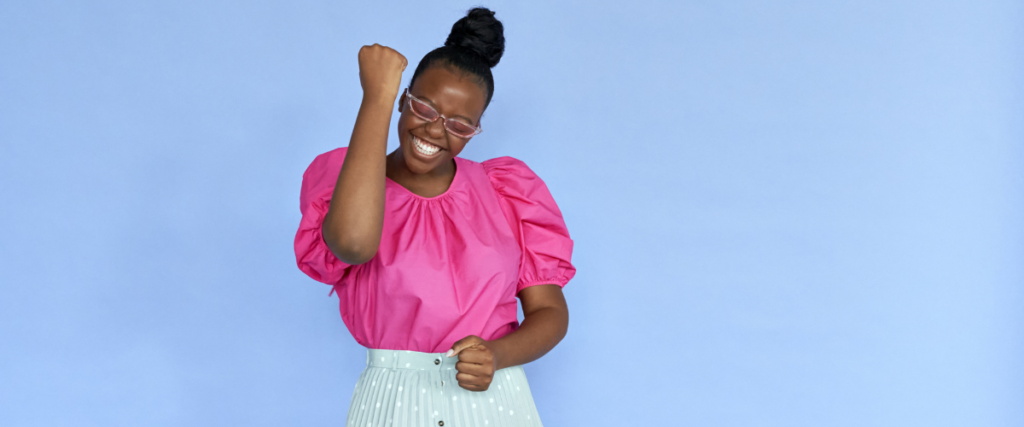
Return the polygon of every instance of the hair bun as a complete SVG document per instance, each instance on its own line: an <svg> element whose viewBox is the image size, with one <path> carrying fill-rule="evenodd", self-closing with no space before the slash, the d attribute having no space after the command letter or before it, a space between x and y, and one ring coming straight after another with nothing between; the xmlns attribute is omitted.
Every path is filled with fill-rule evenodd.
<svg viewBox="0 0 1024 427"><path fill-rule="evenodd" d="M505 41L503 34L503 25L494 16L495 12L483 7L478 7L469 10L466 16L456 21L444 45L468 50L482 57L489 67L494 67L499 61L503 53Z"/></svg>

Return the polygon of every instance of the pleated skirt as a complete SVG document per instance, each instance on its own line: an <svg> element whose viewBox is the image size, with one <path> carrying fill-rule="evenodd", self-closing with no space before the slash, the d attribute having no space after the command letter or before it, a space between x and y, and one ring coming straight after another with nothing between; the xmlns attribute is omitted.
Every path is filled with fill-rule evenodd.
<svg viewBox="0 0 1024 427"><path fill-rule="evenodd" d="M455 368L458 357L446 357L444 353L426 353L413 351L368 349L366 367L358 379L349 408L346 427L542 427L522 365L497 370L487 391L469 391L459 386L455 377L457 372Z"/></svg>

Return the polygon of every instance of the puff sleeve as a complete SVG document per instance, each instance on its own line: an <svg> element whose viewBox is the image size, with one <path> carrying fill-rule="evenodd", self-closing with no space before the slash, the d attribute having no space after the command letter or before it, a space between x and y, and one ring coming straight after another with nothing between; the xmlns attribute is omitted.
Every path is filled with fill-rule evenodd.
<svg viewBox="0 0 1024 427"><path fill-rule="evenodd" d="M547 186L523 161L507 156L482 161L485 170L498 194L503 213L514 231L523 254L520 266L517 293L526 287L547 284L554 284L564 287L577 271L571 263L573 244L561 213Z"/></svg>
<svg viewBox="0 0 1024 427"><path fill-rule="evenodd" d="M339 260L330 250L323 239L321 227L328 210L337 178L341 168L347 147L342 147L317 156L303 174L300 196L300 209L302 216L294 241L294 247L297 265L300 270L313 279L326 284L337 285L352 266Z"/></svg>

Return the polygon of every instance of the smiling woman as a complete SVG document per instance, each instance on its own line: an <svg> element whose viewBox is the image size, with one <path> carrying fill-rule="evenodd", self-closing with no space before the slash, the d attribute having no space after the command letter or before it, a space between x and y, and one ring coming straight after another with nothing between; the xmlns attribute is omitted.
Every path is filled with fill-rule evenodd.
<svg viewBox="0 0 1024 427"><path fill-rule="evenodd" d="M367 347L367 365L360 376L349 408L347 425L437 426L542 425L522 365L545 355L566 335L569 313L561 290L577 271L571 262L573 243L558 206L543 181L523 161L507 156L476 162L457 156L471 139L482 131L481 119L494 93L490 68L497 64L504 49L503 26L486 8L475 8L456 22L445 45L425 55L413 75L409 86L398 98L398 86L408 61L395 50L379 45L365 46L358 52L363 98L349 146L318 155L304 173L300 199L302 218L294 243L298 268L315 280L331 285L339 298L341 317L357 342ZM388 127L396 97L401 115L397 124L400 147L385 156ZM517 322L517 296L522 305L525 320Z"/></svg>
<svg viewBox="0 0 1024 427"><path fill-rule="evenodd" d="M450 66L439 65L427 69L416 79L399 99L399 110L402 114L398 122L399 148L388 156L388 176L392 179L411 187L423 178L415 175L427 175L428 182L433 181L434 187L447 187L454 175L454 157L458 155L475 134L485 107L485 91L475 82ZM472 128L469 135L453 133L452 128L459 130L460 126ZM428 152L415 149L417 142L428 144Z"/></svg>

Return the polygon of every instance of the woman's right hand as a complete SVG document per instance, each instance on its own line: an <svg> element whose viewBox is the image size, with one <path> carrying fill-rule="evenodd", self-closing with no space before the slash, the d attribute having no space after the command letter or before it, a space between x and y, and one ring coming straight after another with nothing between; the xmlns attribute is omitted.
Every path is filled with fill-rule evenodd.
<svg viewBox="0 0 1024 427"><path fill-rule="evenodd" d="M388 47L375 43L371 45L366 45L359 50L358 59L360 69L359 74L364 96L385 96L393 99L397 97L401 82L402 74L408 63L407 59L397 51Z"/></svg>

